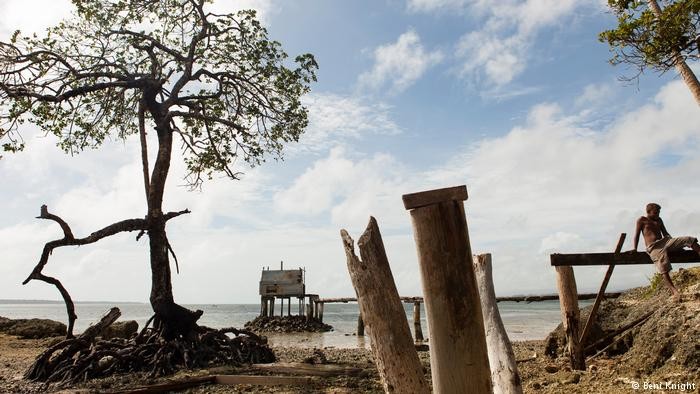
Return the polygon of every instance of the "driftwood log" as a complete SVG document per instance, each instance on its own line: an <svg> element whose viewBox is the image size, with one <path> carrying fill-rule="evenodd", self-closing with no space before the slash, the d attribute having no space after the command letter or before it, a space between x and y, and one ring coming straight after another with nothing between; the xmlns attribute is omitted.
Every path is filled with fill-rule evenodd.
<svg viewBox="0 0 700 394"><path fill-rule="evenodd" d="M361 259L355 253L354 242L345 229L340 231L347 260L348 270L357 295L361 316L368 329L371 342L371 348L374 355L381 382L386 393L429 393L430 389L424 376L424 372L413 343L405 312L399 297L389 264L376 220L371 216L368 226L358 241Z"/></svg>
<svg viewBox="0 0 700 394"><path fill-rule="evenodd" d="M523 394L522 384L511 343L508 337L497 306L492 276L492 261L491 254L475 255L473 259L474 269L480 297L484 323L493 390L493 394Z"/></svg>
<svg viewBox="0 0 700 394"><path fill-rule="evenodd" d="M467 198L466 186L461 186L406 195L403 198L405 208L410 211L420 268L430 339L430 358L433 389L435 393L491 393L491 378L480 301L472 264L472 255L463 203Z"/></svg>

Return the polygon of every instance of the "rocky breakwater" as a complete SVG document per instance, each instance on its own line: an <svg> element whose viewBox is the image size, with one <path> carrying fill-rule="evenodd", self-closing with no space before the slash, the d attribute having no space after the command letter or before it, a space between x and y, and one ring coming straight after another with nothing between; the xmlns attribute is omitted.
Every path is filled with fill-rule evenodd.
<svg viewBox="0 0 700 394"><path fill-rule="evenodd" d="M293 333L294 332L324 332L331 331L333 327L314 318L308 319L302 316L286 316L282 317L278 316L270 317L260 316L244 324L244 328L248 330L261 333L268 332Z"/></svg>

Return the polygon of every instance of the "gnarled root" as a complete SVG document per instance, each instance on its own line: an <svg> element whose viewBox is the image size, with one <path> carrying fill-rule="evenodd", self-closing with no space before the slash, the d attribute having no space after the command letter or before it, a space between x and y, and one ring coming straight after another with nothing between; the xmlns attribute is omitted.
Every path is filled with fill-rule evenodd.
<svg viewBox="0 0 700 394"><path fill-rule="evenodd" d="M38 357L25 374L25 378L48 383L69 384L119 373L136 372L147 372L153 377L168 375L182 368L202 368L217 364L236 365L275 362L275 355L263 339L249 331L230 328L218 330L200 326L198 332L188 336L166 340L158 330L150 329L144 331L128 340L120 339L103 340L99 338L86 338L82 335L77 338L65 340L51 347Z"/></svg>

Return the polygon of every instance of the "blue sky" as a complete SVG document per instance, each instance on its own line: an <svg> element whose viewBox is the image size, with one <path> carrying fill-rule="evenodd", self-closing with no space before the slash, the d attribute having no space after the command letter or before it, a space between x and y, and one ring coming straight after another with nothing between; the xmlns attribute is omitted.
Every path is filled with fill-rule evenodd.
<svg viewBox="0 0 700 394"><path fill-rule="evenodd" d="M620 232L627 232L629 249L635 221L648 201L658 201L671 235L700 234L698 138L700 134L700 109L674 73L643 75L637 86L617 80L632 71L608 65L609 51L596 35L616 22L600 1L546 0L435 0L313 1L250 0L238 2L217 0L214 5L221 12L244 6L257 8L273 39L279 40L290 55L312 52L320 65L319 80L305 99L311 124L299 143L288 147L285 160L247 169L242 181L219 179L206 183L200 193L180 188L183 166L175 159L165 202L167 210L192 209L192 214L169 223L169 234L180 261L181 274L174 278L176 300L185 303L256 302L259 271L264 266L307 267L307 290L329 297L353 295L339 233L343 227L358 239L371 215L377 217L400 294L420 295L420 279L409 216L401 204L401 194L466 183L470 197L465 204L473 252L493 254L495 287L498 295L553 293L555 284L549 253L611 251ZM55 289L42 283L20 284L34 265L45 242L61 236L56 224L35 219L42 203L69 222L77 234L87 234L114 221L144 215L137 140L108 142L101 150L69 157L29 125L24 132L28 147L25 152L0 159L1 196L5 209L0 218L0 298L59 298ZM126 234L94 245L56 251L47 267L78 300L146 301L150 290L146 243ZM11 0L0 3L0 38L6 40L14 29L40 32L71 12L69 1ZM654 268L637 266L617 269L610 286L619 289L646 284ZM605 268L581 268L576 270L580 291L595 291ZM46 10L37 17L31 9Z"/></svg>

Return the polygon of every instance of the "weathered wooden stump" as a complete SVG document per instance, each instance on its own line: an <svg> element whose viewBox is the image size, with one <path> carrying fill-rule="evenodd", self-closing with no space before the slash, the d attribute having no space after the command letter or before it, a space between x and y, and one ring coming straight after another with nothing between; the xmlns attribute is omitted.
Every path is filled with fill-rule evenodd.
<svg viewBox="0 0 700 394"><path fill-rule="evenodd" d="M424 372L413 343L405 312L397 291L376 220L371 217L368 226L358 242L361 260L355 253L353 240L344 229L340 231L347 259L348 270L356 292L361 315L364 322L368 327L372 350L384 391L388 393L429 393L430 389L424 376Z"/></svg>
<svg viewBox="0 0 700 394"><path fill-rule="evenodd" d="M421 323L420 310L420 302L414 302L413 307L413 316L414 330L415 342L423 342L424 338L422 331Z"/></svg>
<svg viewBox="0 0 700 394"><path fill-rule="evenodd" d="M491 380L481 307L472 264L472 255L463 203L467 198L466 186L461 186L412 194L403 195L404 207L410 211L420 266L430 338L430 354L433 389L435 393L491 393Z"/></svg>
<svg viewBox="0 0 700 394"><path fill-rule="evenodd" d="M571 364L571 368L577 370L585 370L585 360L582 346L580 342L579 329L580 312L578 305L577 288L573 268L569 266L556 266L557 280L557 284L559 293L560 307L563 325L566 335Z"/></svg>
<svg viewBox="0 0 700 394"><path fill-rule="evenodd" d="M504 327L497 304L492 276L492 263L491 254L474 255L473 261L477 284L478 285L484 322L486 334L486 338L493 390L493 394L522 394L522 384L511 343Z"/></svg>

